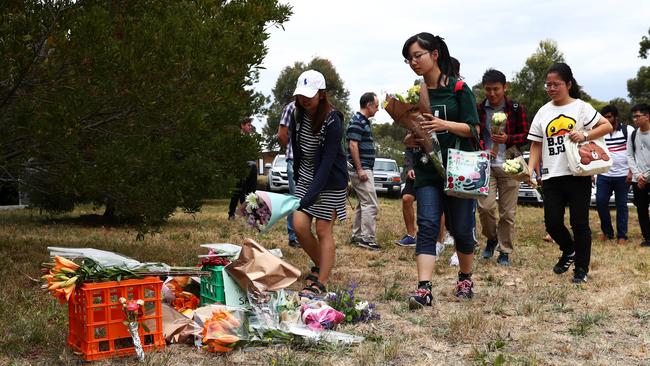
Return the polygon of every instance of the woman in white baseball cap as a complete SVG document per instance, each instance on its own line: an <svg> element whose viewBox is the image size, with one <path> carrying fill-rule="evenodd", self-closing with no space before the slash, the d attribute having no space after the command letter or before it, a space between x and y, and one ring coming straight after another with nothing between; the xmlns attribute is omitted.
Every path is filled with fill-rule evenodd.
<svg viewBox="0 0 650 366"><path fill-rule="evenodd" d="M290 128L292 146L294 157L294 179L296 183L295 196L300 199L300 208L294 213L293 220L294 228L301 246L309 256L314 264L306 278L306 285L302 292L303 295L316 296L326 293L326 286L335 261L335 244L333 234L334 219L344 220L346 216L345 207L348 177L345 156L340 142L343 135L343 115L332 106L327 97L325 79L322 74L314 70L309 70L302 73L296 82L294 122ZM316 237L312 234L311 227L315 218Z"/></svg>

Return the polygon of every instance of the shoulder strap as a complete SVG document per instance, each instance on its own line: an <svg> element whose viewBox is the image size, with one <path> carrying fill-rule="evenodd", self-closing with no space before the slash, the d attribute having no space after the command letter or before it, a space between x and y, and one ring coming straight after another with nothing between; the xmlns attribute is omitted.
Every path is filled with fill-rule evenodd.
<svg viewBox="0 0 650 366"><path fill-rule="evenodd" d="M631 137L632 143L632 149L634 155L636 151L635 144L635 140L638 129L638 126L637 129L636 127L632 133Z"/></svg>
<svg viewBox="0 0 650 366"><path fill-rule="evenodd" d="M628 131L627 124L624 124L619 122L622 129L622 132L625 140L627 143Z"/></svg>

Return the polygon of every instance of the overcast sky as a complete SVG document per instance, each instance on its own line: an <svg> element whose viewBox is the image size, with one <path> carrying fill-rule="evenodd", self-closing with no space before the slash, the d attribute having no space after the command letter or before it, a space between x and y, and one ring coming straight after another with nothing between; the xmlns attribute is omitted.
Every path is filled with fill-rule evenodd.
<svg viewBox="0 0 650 366"><path fill-rule="evenodd" d="M408 36L424 31L445 37L451 54L461 61L461 74L469 85L479 82L484 71L490 67L503 71L509 81L523 66L525 61L536 49L540 40L553 39L557 42L577 80L592 97L606 101L619 97L627 97L626 81L636 76L639 67L650 65L650 61L638 58L639 42L650 26L650 0L588 1L555 0L533 1L496 0L486 1L397 1L383 0L365 1L343 0L314 1L310 0L291 1L294 14L282 28L272 28L267 44L269 51L264 61L259 82L253 87L266 95L270 95L281 69L298 61L309 62L315 55L332 61L350 93L350 106L357 111L359 97L368 90L381 94L388 92L404 92L417 77L403 61L401 49ZM381 111L377 120L391 119ZM262 121L255 123L261 127Z"/></svg>

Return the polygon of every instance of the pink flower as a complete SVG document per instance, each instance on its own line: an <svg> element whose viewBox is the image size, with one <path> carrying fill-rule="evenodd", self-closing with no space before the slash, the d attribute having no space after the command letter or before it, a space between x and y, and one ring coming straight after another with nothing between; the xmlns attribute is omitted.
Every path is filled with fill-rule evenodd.
<svg viewBox="0 0 650 366"><path fill-rule="evenodd" d="M139 307L139 305L136 301L132 300L131 300L127 302L126 309L129 311L137 311Z"/></svg>

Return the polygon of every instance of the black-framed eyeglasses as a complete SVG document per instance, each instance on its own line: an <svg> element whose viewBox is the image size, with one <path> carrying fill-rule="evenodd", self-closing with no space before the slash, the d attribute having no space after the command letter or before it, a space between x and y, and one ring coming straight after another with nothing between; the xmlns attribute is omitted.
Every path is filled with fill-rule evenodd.
<svg viewBox="0 0 650 366"><path fill-rule="evenodd" d="M424 52L419 52L403 60L405 64L410 64L413 60L418 61L423 55L431 53L433 51L428 51Z"/></svg>

